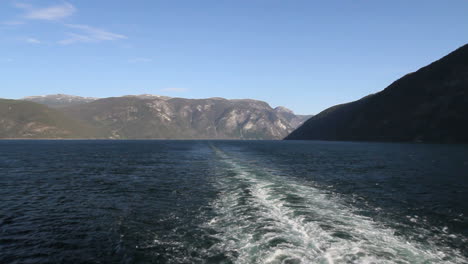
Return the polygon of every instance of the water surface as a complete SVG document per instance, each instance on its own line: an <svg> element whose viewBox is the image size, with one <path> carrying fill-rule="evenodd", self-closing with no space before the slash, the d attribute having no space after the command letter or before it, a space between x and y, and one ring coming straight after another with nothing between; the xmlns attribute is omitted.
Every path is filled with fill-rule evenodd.
<svg viewBox="0 0 468 264"><path fill-rule="evenodd" d="M468 145L402 144L300 141L0 141L0 263L468 263Z"/></svg>

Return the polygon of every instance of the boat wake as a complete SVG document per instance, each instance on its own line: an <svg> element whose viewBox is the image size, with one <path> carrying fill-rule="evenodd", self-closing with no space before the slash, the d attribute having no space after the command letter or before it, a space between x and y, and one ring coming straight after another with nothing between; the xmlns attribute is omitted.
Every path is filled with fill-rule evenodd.
<svg viewBox="0 0 468 264"><path fill-rule="evenodd" d="M216 185L220 192L219 196L212 204L216 216L206 223L206 227L215 231L213 236L217 242L210 248L209 252L223 254L227 262L242 263L466 263L466 259L460 253L448 248L436 248L430 244L422 244L397 235L394 230L365 216L359 215L356 209L343 202L343 197L300 182L283 175L274 174L230 156L223 151L212 147L220 161L220 171Z"/></svg>

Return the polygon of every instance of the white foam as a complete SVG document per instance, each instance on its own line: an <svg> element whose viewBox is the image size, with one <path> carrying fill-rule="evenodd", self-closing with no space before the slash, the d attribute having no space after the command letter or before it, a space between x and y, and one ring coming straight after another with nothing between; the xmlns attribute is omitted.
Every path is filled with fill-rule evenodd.
<svg viewBox="0 0 468 264"><path fill-rule="evenodd" d="M217 186L222 192L213 204L217 217L208 222L207 226L218 231L216 237L221 241L212 248L226 252L236 252L237 257L231 260L236 263L395 263L465 263L466 259L458 252L451 252L450 257L446 254L440 254L443 250L416 243L395 235L392 229L375 222L370 218L354 213L355 209L345 205L338 196L327 193L311 186L306 186L294 180L274 174L263 172L251 165L246 166L241 162L230 157L221 151L214 149L224 165L223 169L231 171L230 177L219 177Z"/></svg>

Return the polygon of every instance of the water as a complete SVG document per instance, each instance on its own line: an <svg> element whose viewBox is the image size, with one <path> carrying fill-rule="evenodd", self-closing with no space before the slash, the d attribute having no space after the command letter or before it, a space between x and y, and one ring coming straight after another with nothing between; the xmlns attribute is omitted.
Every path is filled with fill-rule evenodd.
<svg viewBox="0 0 468 264"><path fill-rule="evenodd" d="M468 263L468 145L387 144L383 143L249 141L0 141L0 263Z"/></svg>

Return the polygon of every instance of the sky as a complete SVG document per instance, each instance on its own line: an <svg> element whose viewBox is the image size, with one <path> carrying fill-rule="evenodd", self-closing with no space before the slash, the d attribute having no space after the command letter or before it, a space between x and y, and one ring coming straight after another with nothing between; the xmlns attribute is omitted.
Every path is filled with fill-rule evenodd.
<svg viewBox="0 0 468 264"><path fill-rule="evenodd" d="M15 99L27 96L59 93L95 97L106 97L133 94L155 94L175 97L196 98L220 97L231 98L249 98L267 101L273 107L284 106L300 114L316 114L330 106L355 100L383 89L397 79L442 57L468 42L468 0L394 0L390 1L378 0L188 0L74 0L0 0L0 97Z"/></svg>

